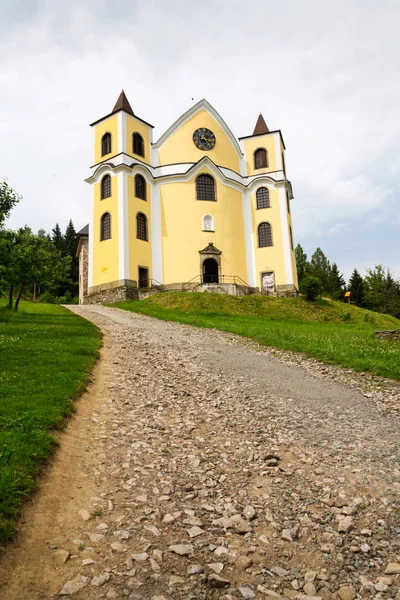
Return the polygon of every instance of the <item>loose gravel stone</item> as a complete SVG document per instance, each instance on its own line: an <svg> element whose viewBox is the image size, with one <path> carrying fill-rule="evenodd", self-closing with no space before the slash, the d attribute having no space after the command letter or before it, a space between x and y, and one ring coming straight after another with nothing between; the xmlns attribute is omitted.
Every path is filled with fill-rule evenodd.
<svg viewBox="0 0 400 600"><path fill-rule="evenodd" d="M53 554L52 557L55 563L60 566L65 564L70 556L70 552L66 550L62 549L58 549L60 550L56 550Z"/></svg>
<svg viewBox="0 0 400 600"><path fill-rule="evenodd" d="M59 593L60 596L69 596L83 589L88 585L89 581L89 577L84 576L80 575L69 581L64 585Z"/></svg>
<svg viewBox="0 0 400 600"><path fill-rule="evenodd" d="M103 573L99 575L92 578L91 582L90 582L92 586L98 587L102 586L110 580L111 576L109 573Z"/></svg>
<svg viewBox="0 0 400 600"><path fill-rule="evenodd" d="M193 546L190 544L175 544L177 545L173 545L169 546L169 550L174 553L180 556L185 556L189 555L193 553Z"/></svg>
<svg viewBox="0 0 400 600"><path fill-rule="evenodd" d="M390 563L386 566L385 571L385 573L390 575L391 574L400 574L400 563Z"/></svg>

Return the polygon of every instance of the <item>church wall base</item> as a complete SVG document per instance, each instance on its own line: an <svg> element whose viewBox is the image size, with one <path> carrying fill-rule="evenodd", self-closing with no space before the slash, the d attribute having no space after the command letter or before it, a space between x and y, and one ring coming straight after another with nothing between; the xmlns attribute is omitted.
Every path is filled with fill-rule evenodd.
<svg viewBox="0 0 400 600"><path fill-rule="evenodd" d="M292 284L287 284L289 285L277 285L276 287L276 291L275 295L279 297L294 297L298 296L299 293L296 287Z"/></svg>
<svg viewBox="0 0 400 600"><path fill-rule="evenodd" d="M138 300L139 295L137 288L129 286L123 286L114 288L92 293L84 297L83 304L105 304L112 303L125 300Z"/></svg>
<svg viewBox="0 0 400 600"><path fill-rule="evenodd" d="M255 294L259 294L283 297L294 297L298 295L298 290L292 285L285 285L277 286L276 291L266 292L262 292L257 288L253 288L235 284L224 284L177 283L173 284L166 284L157 289L142 291L131 285L122 285L115 287L108 287L105 289L99 289L91 288L93 291L84 297L83 304L106 304L126 300L140 300L145 299L157 293L161 293L164 291L180 291L210 293L215 293L238 296L242 296Z"/></svg>

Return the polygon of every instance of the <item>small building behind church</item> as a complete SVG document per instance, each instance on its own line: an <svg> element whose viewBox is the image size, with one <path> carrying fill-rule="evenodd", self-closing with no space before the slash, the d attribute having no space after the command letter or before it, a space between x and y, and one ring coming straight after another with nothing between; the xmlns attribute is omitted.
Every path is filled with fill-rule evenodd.
<svg viewBox="0 0 400 600"><path fill-rule="evenodd" d="M78 253L80 261L80 303L96 303L138 297L138 289L221 291L229 293L245 293L256 291L273 294L294 294L298 287L295 261L290 204L293 198L292 188L286 174L284 141L280 130L269 130L261 113L252 134L237 139L220 115L206 100L201 100L176 120L157 141L153 142L153 126L135 114L123 90L110 114L93 122L94 146L93 165L86 180L90 186L90 222L79 233Z"/></svg>

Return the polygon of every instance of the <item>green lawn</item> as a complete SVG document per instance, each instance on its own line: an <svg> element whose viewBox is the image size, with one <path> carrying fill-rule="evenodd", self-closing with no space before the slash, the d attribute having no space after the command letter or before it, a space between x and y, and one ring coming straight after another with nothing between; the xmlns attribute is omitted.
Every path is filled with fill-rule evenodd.
<svg viewBox="0 0 400 600"><path fill-rule="evenodd" d="M101 335L95 326L60 306L46 304L21 302L19 312L13 313L5 308L5 301L0 300L0 542L12 538L22 499L35 489L35 480L43 460L49 456L56 442L50 431L63 426L65 419L72 411L72 401L85 387L91 370L96 360L101 342Z"/></svg>
<svg viewBox="0 0 400 600"><path fill-rule="evenodd" d="M282 298L259 296L236 297L204 293L170 292L157 294L143 301L130 301L115 303L116 307L165 320L175 321L207 328L214 328L248 337L262 344L286 350L301 352L329 363L338 363L356 370L369 371L377 375L400 380L400 342L381 341L375 337L374 331L400 328L400 321L390 316L376 313L338 302L319 300L315 302L307 302L302 298Z"/></svg>

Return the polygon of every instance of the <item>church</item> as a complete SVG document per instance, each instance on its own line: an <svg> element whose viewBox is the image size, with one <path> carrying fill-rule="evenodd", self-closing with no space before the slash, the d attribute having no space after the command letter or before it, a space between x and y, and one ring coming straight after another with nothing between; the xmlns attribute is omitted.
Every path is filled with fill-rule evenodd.
<svg viewBox="0 0 400 600"><path fill-rule="evenodd" d="M87 182L90 186L90 223L79 232L78 254L80 265L80 303L98 303L137 297L140 289L214 291L236 294L259 292L274 294L295 294L298 286L294 251L290 205L293 196L291 184L286 175L284 141L280 130L270 130L260 113L252 134L236 138L219 113L204 99L196 103L177 119L157 141L153 141L153 126L135 114L123 90L112 111L92 124L94 159Z"/></svg>

